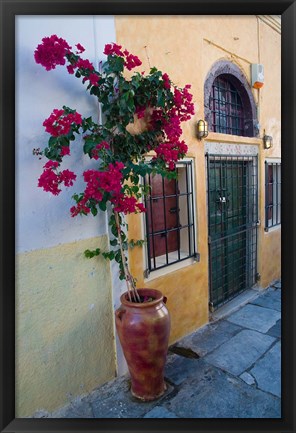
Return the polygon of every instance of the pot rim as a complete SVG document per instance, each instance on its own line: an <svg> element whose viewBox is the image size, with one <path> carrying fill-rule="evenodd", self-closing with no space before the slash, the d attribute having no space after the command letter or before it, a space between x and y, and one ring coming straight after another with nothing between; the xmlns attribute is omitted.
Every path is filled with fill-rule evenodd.
<svg viewBox="0 0 296 433"><path fill-rule="evenodd" d="M141 303L132 302L128 300L128 293L127 291L123 293L120 297L120 302L121 300L122 305L124 305L137 308L146 308L155 305L164 300L164 296L161 291L157 290L158 289L142 288L137 289L137 290L140 295L144 295L151 296L155 298L154 300L149 302Z"/></svg>

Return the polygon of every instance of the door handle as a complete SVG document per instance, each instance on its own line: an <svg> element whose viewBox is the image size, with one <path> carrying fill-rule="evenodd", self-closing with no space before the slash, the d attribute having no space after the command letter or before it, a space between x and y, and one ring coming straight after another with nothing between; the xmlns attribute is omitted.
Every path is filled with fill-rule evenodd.
<svg viewBox="0 0 296 433"><path fill-rule="evenodd" d="M177 213L177 209L178 211L177 207L174 207L170 208L169 212L172 214Z"/></svg>

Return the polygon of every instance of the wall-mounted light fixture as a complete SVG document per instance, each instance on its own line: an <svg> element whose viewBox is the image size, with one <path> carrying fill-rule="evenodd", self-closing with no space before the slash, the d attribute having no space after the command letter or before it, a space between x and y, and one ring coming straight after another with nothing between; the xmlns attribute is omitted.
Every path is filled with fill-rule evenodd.
<svg viewBox="0 0 296 433"><path fill-rule="evenodd" d="M199 120L197 123L197 136L200 141L202 138L206 138L208 135L208 126L207 122L203 120Z"/></svg>
<svg viewBox="0 0 296 433"><path fill-rule="evenodd" d="M272 137L267 135L264 135L263 138L264 149L270 149L272 147L273 143Z"/></svg>

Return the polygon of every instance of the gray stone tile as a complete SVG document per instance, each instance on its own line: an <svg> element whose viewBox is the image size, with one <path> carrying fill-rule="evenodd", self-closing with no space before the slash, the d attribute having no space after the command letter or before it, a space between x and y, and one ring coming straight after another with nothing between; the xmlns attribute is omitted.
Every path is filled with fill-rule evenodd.
<svg viewBox="0 0 296 433"><path fill-rule="evenodd" d="M243 381L249 385L255 385L256 382L255 381L254 377L250 374L246 372L243 373L239 376Z"/></svg>
<svg viewBox="0 0 296 433"><path fill-rule="evenodd" d="M195 375L198 368L199 359L187 358L178 355L174 355L169 357L169 359L165 367L165 376L168 380L176 385L180 385L186 379Z"/></svg>
<svg viewBox="0 0 296 433"><path fill-rule="evenodd" d="M275 325L271 328L269 330L267 333L267 334L277 338L281 338L281 319L277 321Z"/></svg>
<svg viewBox="0 0 296 433"><path fill-rule="evenodd" d="M248 385L242 381L231 377L226 373L201 361L195 378L184 382L178 394L168 401L163 404L169 411L174 413L181 418L279 418L281 415L281 408L280 399Z"/></svg>
<svg viewBox="0 0 296 433"><path fill-rule="evenodd" d="M170 392L174 389L168 384L168 389L162 397L152 402L143 402L133 397L130 392L130 387L128 381L124 380L119 384L117 381L113 382L113 386L109 390L107 386L107 393L104 393L102 389L98 389L96 395L92 395L90 402L93 412L95 418L141 418L149 411L160 402L163 398L167 397Z"/></svg>
<svg viewBox="0 0 296 433"><path fill-rule="evenodd" d="M266 293L257 298L252 301L251 300L251 304L273 309L280 312L281 310L281 291L277 290L268 290Z"/></svg>
<svg viewBox="0 0 296 433"><path fill-rule="evenodd" d="M258 387L259 388L264 391L269 392L276 396L281 397L281 344L282 343L278 342L260 359L250 371L256 380Z"/></svg>
<svg viewBox="0 0 296 433"><path fill-rule="evenodd" d="M76 404L71 404L61 409L56 411L51 414L50 418L93 418L93 412L91 406L87 401L83 401L81 400L80 402L76 402Z"/></svg>
<svg viewBox="0 0 296 433"><path fill-rule="evenodd" d="M252 366L253 363L265 353L275 340L273 337L251 330L243 330L212 352L204 357L203 359L210 363L227 371L234 375L239 375Z"/></svg>
<svg viewBox="0 0 296 433"><path fill-rule="evenodd" d="M241 330L241 327L229 322L221 320L216 322L208 324L201 329L195 332L184 338L178 342L178 346L184 347L188 347L193 350L201 356L203 356L208 353L212 351L218 347L229 339Z"/></svg>
<svg viewBox="0 0 296 433"><path fill-rule="evenodd" d="M275 325L277 321L281 318L281 312L273 310L269 308L265 308L257 305L247 304L238 311L227 317L227 321L249 329L252 329L260 332L265 333L273 326Z"/></svg>
<svg viewBox="0 0 296 433"><path fill-rule="evenodd" d="M168 410L164 407L158 406L156 406L143 417L146 418L180 418Z"/></svg>

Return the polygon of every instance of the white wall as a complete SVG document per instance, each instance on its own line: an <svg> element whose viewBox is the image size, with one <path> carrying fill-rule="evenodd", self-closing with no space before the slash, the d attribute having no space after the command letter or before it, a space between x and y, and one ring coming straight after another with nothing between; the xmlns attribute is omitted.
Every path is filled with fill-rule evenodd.
<svg viewBox="0 0 296 433"><path fill-rule="evenodd" d="M31 154L33 148L44 148L50 137L42 125L44 120L48 118L54 108L61 108L66 105L77 110L83 117L92 115L94 120L98 120L98 106L95 96L90 96L82 82L73 75L69 75L65 66L57 66L55 70L47 71L40 65L35 63L34 52L43 37L54 34L63 38L74 48L76 43L81 43L86 50L81 57L87 58L97 67L99 61L104 59L103 50L105 44L115 41L114 17L108 16L20 16L16 17L16 209L16 252L22 252L40 249L104 234L107 230L106 223L106 216L103 212L95 218L91 216L71 218L70 207L75 204L71 197L75 192L82 192L85 186L81 173L91 165L88 156L82 156L80 136L71 146L71 157L64 157L63 168L71 168L77 175L77 179L73 186L63 190L57 197L37 187L38 179L43 170L42 168L47 159L40 160ZM67 158L71 165L67 165Z"/></svg>
<svg viewBox="0 0 296 433"><path fill-rule="evenodd" d="M91 215L72 218L70 214L70 207L75 204L71 198L73 194L84 190L83 171L94 164L87 156L83 156L81 149L82 142L80 136L71 146L71 157L64 158L62 167L72 169L77 175L77 179L72 187L66 188L57 197L37 187L39 177L46 159L40 160L31 154L34 147L44 149L50 137L42 125L44 120L48 118L54 108L61 108L65 105L75 109L84 117L92 116L94 121L99 120L100 114L96 98L88 93L84 84L73 75L69 75L65 66L57 66L55 70L47 71L34 61L34 52L43 37L54 34L65 39L73 49L78 42L87 50L80 56L88 59L98 68L99 62L107 58L103 53L105 44L116 41L114 18L110 16L69 16L16 16L16 186L16 252L20 253L94 237L108 233L107 214L99 212L95 218ZM118 263L111 263L111 269L113 288L113 306L115 310L118 306L121 293L126 290L125 284L118 279ZM119 375L124 373L128 370L116 335L117 362Z"/></svg>

